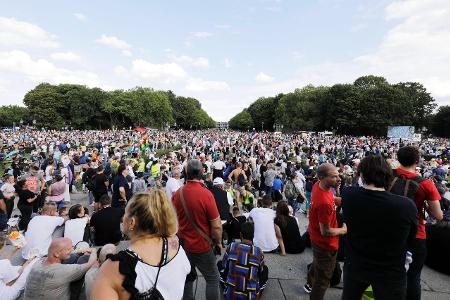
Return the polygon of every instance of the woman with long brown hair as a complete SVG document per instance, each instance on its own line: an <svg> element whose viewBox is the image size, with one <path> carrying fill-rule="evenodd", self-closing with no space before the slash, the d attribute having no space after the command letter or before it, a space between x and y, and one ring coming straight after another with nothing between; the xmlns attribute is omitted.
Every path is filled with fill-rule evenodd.
<svg viewBox="0 0 450 300"><path fill-rule="evenodd" d="M304 252L305 246L303 240L302 241L297 221L295 218L289 215L289 209L288 205L286 201L280 201L277 206L276 215L274 222L280 229L283 240L284 246L286 253L296 254Z"/></svg>

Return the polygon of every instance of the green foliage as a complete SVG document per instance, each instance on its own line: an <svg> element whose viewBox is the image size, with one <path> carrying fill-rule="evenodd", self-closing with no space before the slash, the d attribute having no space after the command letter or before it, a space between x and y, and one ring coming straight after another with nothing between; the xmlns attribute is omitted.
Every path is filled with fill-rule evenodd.
<svg viewBox="0 0 450 300"><path fill-rule="evenodd" d="M254 126L257 130L272 130L275 123L275 112L278 105L279 100L283 97L283 94L280 94L274 97L260 98L250 105L247 110L253 120Z"/></svg>
<svg viewBox="0 0 450 300"><path fill-rule="evenodd" d="M309 85L288 94L270 98L260 98L250 105L248 111L257 129L261 129L261 123L264 119L264 128L271 131L274 123L282 125L286 131L308 130L315 131L331 130L340 134L385 136L388 126L409 125L419 128L426 126L435 107L434 100L421 83L411 82L390 84L382 77L370 75L357 78L353 84L336 84L330 87L316 87ZM236 118L239 114L231 119Z"/></svg>
<svg viewBox="0 0 450 300"><path fill-rule="evenodd" d="M254 127L254 123L252 117L248 111L246 110L243 111L239 113L230 120L228 124L230 128L234 129L243 130L249 130L253 128Z"/></svg>
<svg viewBox="0 0 450 300"><path fill-rule="evenodd" d="M156 91L150 88L138 87L128 90L118 90L107 92L97 88L90 88L80 85L67 84L53 85L46 83L41 83L26 94L23 101L27 108L13 107L0 107L0 114L7 116L3 118L4 126L11 126L17 118L17 124L22 118L26 124L35 118L37 127L60 129L67 126L79 129L90 129L125 128L137 126L146 126L156 128L164 128L168 125L172 126L176 123L180 128L207 128L215 126L215 122L201 107L199 101L193 98L178 97L170 91Z"/></svg>
<svg viewBox="0 0 450 300"><path fill-rule="evenodd" d="M10 105L6 106L1 106L0 109L0 126L3 127L12 127L15 122L16 127L17 126L21 124L20 123L21 119L24 123L29 123L29 111L27 107L25 107L14 105Z"/></svg>
<svg viewBox="0 0 450 300"><path fill-rule="evenodd" d="M173 114L177 127L188 129L210 128L215 126L214 120L210 117L207 114L201 107L200 102L196 99L187 97L173 96L170 93L174 94L169 91L169 96L173 109Z"/></svg>
<svg viewBox="0 0 450 300"><path fill-rule="evenodd" d="M433 116L431 123L431 130L433 134L439 137L443 137L450 138L450 106L443 106L439 108L437 113Z"/></svg>

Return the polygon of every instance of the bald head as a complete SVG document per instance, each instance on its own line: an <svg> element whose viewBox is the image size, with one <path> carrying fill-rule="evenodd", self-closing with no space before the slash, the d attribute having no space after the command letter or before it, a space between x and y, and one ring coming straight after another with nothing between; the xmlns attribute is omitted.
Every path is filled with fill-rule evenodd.
<svg viewBox="0 0 450 300"><path fill-rule="evenodd" d="M72 243L71 239L67 238L55 238L51 243L48 252L48 257L50 258L63 260L67 258L67 257L72 251L73 250Z"/></svg>
<svg viewBox="0 0 450 300"><path fill-rule="evenodd" d="M107 244L102 247L100 252L99 255L99 262L102 263L107 260L107 255L111 254L113 255L117 253L117 249L115 245L113 244Z"/></svg>
<svg viewBox="0 0 450 300"><path fill-rule="evenodd" d="M333 165L329 163L324 163L320 165L317 170L317 174L320 180L328 176L329 173L335 170L337 170L337 168Z"/></svg>

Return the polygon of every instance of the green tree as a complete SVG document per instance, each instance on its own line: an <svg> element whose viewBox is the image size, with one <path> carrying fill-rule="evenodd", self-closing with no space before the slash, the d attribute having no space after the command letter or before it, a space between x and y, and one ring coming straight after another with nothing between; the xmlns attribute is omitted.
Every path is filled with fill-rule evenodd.
<svg viewBox="0 0 450 300"><path fill-rule="evenodd" d="M231 119L230 120L228 124L230 128L234 129L243 130L249 130L253 128L254 127L254 123L252 117L248 111L244 109L244 110L236 115Z"/></svg>
<svg viewBox="0 0 450 300"><path fill-rule="evenodd" d="M247 110L251 116L256 130L272 130L275 123L275 117L276 117L275 113L277 106L278 108L278 103L283 96L283 94L280 94L274 97L268 97L264 98L264 97L258 99L249 106Z"/></svg>
<svg viewBox="0 0 450 300"><path fill-rule="evenodd" d="M58 90L56 86L46 83L42 83L37 86L26 94L23 102L29 109L31 117L36 120L38 126L54 129L60 129L63 125L66 119L64 117L61 113L65 108L65 104L63 96Z"/></svg>
<svg viewBox="0 0 450 300"><path fill-rule="evenodd" d="M450 138L450 106L443 106L439 107L438 112L432 117L431 124L431 130L433 134L439 137L441 137Z"/></svg>
<svg viewBox="0 0 450 300"><path fill-rule="evenodd" d="M26 107L15 105L10 105L6 106L0 106L0 126L3 127L12 127L15 122L16 126L20 125L20 121L22 120L25 124L31 123L29 109Z"/></svg>

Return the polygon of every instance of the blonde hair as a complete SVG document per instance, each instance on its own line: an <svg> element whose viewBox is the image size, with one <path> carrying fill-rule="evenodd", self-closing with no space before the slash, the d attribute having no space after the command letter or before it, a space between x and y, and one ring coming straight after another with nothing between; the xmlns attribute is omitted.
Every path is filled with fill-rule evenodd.
<svg viewBox="0 0 450 300"><path fill-rule="evenodd" d="M57 211L57 207L56 204L52 203L45 203L42 209L43 214L44 213L50 213L54 211L55 212Z"/></svg>
<svg viewBox="0 0 450 300"><path fill-rule="evenodd" d="M152 189L148 191L135 194L127 205L126 210L127 217L135 217L136 221L136 229L139 233L146 234L152 234L164 237L168 237L174 235L178 230L178 223L176 213L171 201L167 197L166 193L161 189Z"/></svg>

